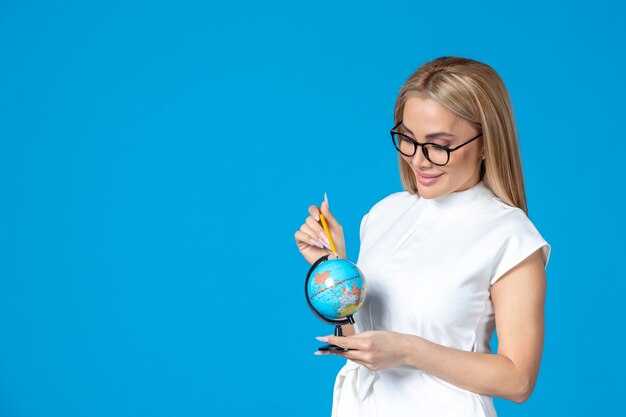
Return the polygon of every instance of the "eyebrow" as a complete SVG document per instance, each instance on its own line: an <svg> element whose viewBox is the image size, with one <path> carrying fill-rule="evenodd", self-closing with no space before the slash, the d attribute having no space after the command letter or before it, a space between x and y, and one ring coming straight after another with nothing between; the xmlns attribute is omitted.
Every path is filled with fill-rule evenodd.
<svg viewBox="0 0 626 417"><path fill-rule="evenodd" d="M432 138L444 136L447 137L451 137L453 138L457 136L453 134L446 132L433 132L435 133L430 133L426 135L425 136L426 139L430 139ZM409 132L415 136L415 135L402 121L401 125Z"/></svg>

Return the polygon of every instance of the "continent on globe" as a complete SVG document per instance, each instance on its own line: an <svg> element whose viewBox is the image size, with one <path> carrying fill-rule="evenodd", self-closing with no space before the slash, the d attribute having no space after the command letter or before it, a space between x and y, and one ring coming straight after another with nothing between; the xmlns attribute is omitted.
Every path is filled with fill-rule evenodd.
<svg viewBox="0 0 626 417"><path fill-rule="evenodd" d="M340 297L340 304L341 306L339 310L341 316L344 317L349 315L357 311L360 306L359 300L361 295L361 291L353 282L353 287L350 292L347 288L343 288L344 295Z"/></svg>
<svg viewBox="0 0 626 417"><path fill-rule="evenodd" d="M330 272L329 271L325 271L322 273L318 273L316 274L314 279L317 284L320 284L325 283L325 282L328 278L330 276Z"/></svg>

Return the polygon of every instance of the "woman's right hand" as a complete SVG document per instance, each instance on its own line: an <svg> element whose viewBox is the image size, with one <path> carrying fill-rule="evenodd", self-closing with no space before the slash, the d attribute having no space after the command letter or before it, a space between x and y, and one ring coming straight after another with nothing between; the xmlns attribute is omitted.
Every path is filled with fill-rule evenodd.
<svg viewBox="0 0 626 417"><path fill-rule="evenodd" d="M325 218L334 244L339 258L346 259L346 254L345 241L342 227L329 210L327 197L319 207L311 205L308 209L310 215L305 219L305 222L295 234L295 239L299 250L305 259L311 264L318 260L322 256L333 253L324 231L319 215L321 211Z"/></svg>

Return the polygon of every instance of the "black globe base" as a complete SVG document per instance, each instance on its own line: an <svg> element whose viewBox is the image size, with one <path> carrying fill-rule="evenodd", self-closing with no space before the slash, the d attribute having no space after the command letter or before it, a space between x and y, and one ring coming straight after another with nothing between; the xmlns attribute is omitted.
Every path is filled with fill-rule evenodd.
<svg viewBox="0 0 626 417"><path fill-rule="evenodd" d="M343 352L351 350L351 349L338 346L330 344L325 344L327 345L322 346L317 349L320 351L342 352ZM343 334L341 325L336 325L335 328L334 332L334 336L341 337L343 337ZM355 322L351 320L349 320L353 323ZM351 316L350 319L352 318Z"/></svg>
<svg viewBox="0 0 626 417"><path fill-rule="evenodd" d="M318 348L319 351L341 352L343 352L351 350L352 349L340 347L335 345L328 344Z"/></svg>

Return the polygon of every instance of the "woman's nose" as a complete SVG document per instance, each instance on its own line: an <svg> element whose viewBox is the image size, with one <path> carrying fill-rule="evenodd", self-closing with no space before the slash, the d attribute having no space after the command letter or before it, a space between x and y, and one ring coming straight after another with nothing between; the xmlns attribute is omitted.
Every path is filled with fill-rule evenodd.
<svg viewBox="0 0 626 417"><path fill-rule="evenodd" d="M411 163L414 167L423 169L426 168L430 168L433 164L425 157L424 152L422 146L418 146L415 153L411 158Z"/></svg>

